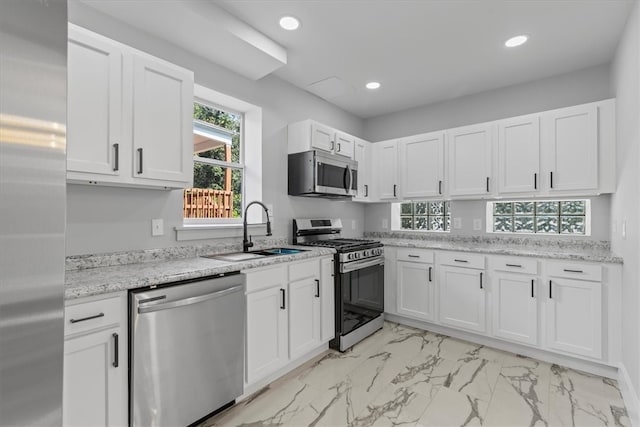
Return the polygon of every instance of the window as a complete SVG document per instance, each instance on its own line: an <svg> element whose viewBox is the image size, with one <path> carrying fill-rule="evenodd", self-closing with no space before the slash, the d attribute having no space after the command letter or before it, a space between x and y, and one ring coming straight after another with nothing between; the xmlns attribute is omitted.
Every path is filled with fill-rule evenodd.
<svg viewBox="0 0 640 427"><path fill-rule="evenodd" d="M244 168L242 161L242 132L243 118L242 114L236 113L199 102L194 102L194 165L193 188L184 190L184 218L200 220L225 219L241 219L243 206Z"/></svg>
<svg viewBox="0 0 640 427"><path fill-rule="evenodd" d="M521 233L579 235L590 235L590 205L589 200L555 200L553 201L529 201L491 202L487 203L487 224L490 228L487 232L502 233Z"/></svg>
<svg viewBox="0 0 640 427"><path fill-rule="evenodd" d="M434 201L430 202L422 201L415 201L400 204L400 230L411 230L434 231L446 232L450 230L451 221L450 206L449 201Z"/></svg>

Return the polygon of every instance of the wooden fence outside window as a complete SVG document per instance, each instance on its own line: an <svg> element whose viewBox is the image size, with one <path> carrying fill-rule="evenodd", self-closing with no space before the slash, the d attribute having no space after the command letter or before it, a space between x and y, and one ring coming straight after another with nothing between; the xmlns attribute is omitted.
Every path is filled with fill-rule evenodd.
<svg viewBox="0 0 640 427"><path fill-rule="evenodd" d="M197 188L184 189L184 218L231 218L233 214L233 192L229 191Z"/></svg>

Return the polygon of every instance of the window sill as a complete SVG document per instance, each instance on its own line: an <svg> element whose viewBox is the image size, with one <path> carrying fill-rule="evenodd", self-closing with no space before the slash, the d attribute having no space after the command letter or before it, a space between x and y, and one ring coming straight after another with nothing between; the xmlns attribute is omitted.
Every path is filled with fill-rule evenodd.
<svg viewBox="0 0 640 427"><path fill-rule="evenodd" d="M487 231L487 235L502 236L507 236L511 237L520 236L525 236L529 237L533 236L538 237L550 237L573 238L588 238L592 235L588 234L583 234L551 233L536 233L514 232L501 232Z"/></svg>
<svg viewBox="0 0 640 427"><path fill-rule="evenodd" d="M192 224L175 227L176 235L176 241L200 240L222 238L239 237L243 237L243 224L239 223L232 224ZM248 230L263 230L265 226L264 224L248 224Z"/></svg>

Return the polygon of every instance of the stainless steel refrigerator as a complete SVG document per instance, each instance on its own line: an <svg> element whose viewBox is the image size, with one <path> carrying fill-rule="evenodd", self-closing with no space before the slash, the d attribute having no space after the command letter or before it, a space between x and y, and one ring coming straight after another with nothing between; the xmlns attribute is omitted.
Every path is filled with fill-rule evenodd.
<svg viewBox="0 0 640 427"><path fill-rule="evenodd" d="M67 4L66 0L0 0L0 426L53 426L62 424L63 362L63 329L66 190L65 183Z"/></svg>

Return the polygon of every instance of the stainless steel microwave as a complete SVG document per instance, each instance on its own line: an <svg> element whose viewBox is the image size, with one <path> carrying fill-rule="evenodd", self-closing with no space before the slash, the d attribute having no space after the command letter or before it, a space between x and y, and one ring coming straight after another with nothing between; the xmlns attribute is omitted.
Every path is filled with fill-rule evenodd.
<svg viewBox="0 0 640 427"><path fill-rule="evenodd" d="M296 196L335 198L351 198L357 194L357 162L350 159L316 150L302 152L288 155L288 194Z"/></svg>

